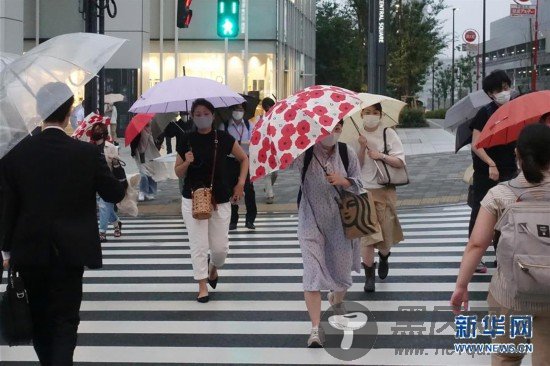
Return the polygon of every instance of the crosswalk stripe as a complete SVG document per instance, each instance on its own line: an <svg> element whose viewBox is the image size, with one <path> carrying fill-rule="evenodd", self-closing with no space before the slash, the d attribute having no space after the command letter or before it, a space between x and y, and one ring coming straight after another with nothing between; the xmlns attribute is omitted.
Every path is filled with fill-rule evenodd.
<svg viewBox="0 0 550 366"><path fill-rule="evenodd" d="M194 301L198 287L193 280L187 231L180 217L123 219L123 238L113 238L109 230L109 242L103 243L104 269L85 271L79 342L74 361L95 364L119 363L128 365L140 363L157 364L225 363L230 364L338 364L342 362L322 350L311 350L304 347L310 327L303 299L302 263L297 235L297 214L260 214L255 232L241 227L230 234L230 250L226 265L220 271L220 282L217 289L211 291L212 301L205 305ZM353 273L354 285L349 289L348 298L369 308L378 319L379 338L375 347L368 355L348 364L365 365L410 365L473 364L470 356L436 354L435 349L452 346L454 333L451 327L436 335L414 342L410 336L396 334L394 328L399 320L415 319L427 326L443 327L453 316L447 309L467 237L469 210L465 205L444 207L398 211L406 239L392 250L390 276L384 281L377 280L376 292L368 295L363 292L364 273ZM472 307L484 307L488 283L494 270L490 268L488 274L477 274L469 288ZM8 347L0 342L0 360L26 362L37 360L31 347ZM398 355L395 350L410 344L424 344L428 354ZM490 359L485 356L476 356L475 361L486 365ZM409 315L412 308L423 308L424 312ZM494 260L492 247L485 259ZM329 306L323 293L323 310Z"/></svg>

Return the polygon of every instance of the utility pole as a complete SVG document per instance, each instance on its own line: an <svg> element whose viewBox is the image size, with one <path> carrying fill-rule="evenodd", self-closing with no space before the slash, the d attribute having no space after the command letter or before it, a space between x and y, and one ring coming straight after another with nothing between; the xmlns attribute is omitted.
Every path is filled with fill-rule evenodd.
<svg viewBox="0 0 550 366"><path fill-rule="evenodd" d="M482 43L482 80L485 78L486 74L486 56L485 58L486 52L486 0L483 0L483 16Z"/></svg>
<svg viewBox="0 0 550 366"><path fill-rule="evenodd" d="M535 31L533 51L533 68L531 78L531 90L536 92L537 88L537 82L538 72L537 74L538 66L538 47L539 49L538 40L538 22L539 8L539 4L540 0L537 0L536 4L535 25Z"/></svg>
<svg viewBox="0 0 550 366"><path fill-rule="evenodd" d="M97 100L98 96L98 81L96 77L93 77L85 86L85 94L84 105L85 115L95 112L98 108ZM85 1L85 9L86 13L85 18L85 31L88 33L97 33L98 28L97 25L97 4L95 0L93 1Z"/></svg>
<svg viewBox="0 0 550 366"><path fill-rule="evenodd" d="M455 97L455 75L456 77L455 70L455 11L458 9L453 7L452 12L453 10L452 31L452 63L451 70L452 68L451 89L451 106L454 105Z"/></svg>

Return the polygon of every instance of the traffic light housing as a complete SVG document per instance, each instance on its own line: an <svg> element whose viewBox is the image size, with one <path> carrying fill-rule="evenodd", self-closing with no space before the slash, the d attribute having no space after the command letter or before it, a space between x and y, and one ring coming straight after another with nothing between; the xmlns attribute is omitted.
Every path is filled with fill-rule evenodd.
<svg viewBox="0 0 550 366"><path fill-rule="evenodd" d="M236 38L239 34L239 20L240 0L218 0L217 9L217 33L219 37L226 38Z"/></svg>
<svg viewBox="0 0 550 366"><path fill-rule="evenodd" d="M191 7L192 0L178 0L177 15L177 27L180 28L188 28L191 21L193 12L190 9L190 5Z"/></svg>

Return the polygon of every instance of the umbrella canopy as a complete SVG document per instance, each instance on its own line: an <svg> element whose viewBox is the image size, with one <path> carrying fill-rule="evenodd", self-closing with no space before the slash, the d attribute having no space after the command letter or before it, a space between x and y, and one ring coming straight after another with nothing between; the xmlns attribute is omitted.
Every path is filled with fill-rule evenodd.
<svg viewBox="0 0 550 366"><path fill-rule="evenodd" d="M356 93L339 87L332 86L317 85L305 89L275 104L271 110L258 120L252 132L250 147L250 169L251 179L254 181L272 172L287 168L293 160L314 144L329 135L339 121L360 110L361 102Z"/></svg>
<svg viewBox="0 0 550 366"><path fill-rule="evenodd" d="M379 103L381 104L383 113L382 120L383 127L392 127L398 124L399 116L406 103L396 99L381 95L364 93L359 93L358 96L362 103L360 110L347 117L345 121L342 133L339 140L348 143L352 141L356 141L360 133L365 133L361 120L361 110L369 106Z"/></svg>
<svg viewBox="0 0 550 366"><path fill-rule="evenodd" d="M138 136L148 123L152 121L155 115L153 114L138 114L134 116L128 125L125 132L125 145L127 146Z"/></svg>
<svg viewBox="0 0 550 366"><path fill-rule="evenodd" d="M21 56L15 54L4 52L0 52L0 72L9 64L19 57Z"/></svg>
<svg viewBox="0 0 550 366"><path fill-rule="evenodd" d="M5 67L0 74L0 158L5 155L8 151L61 105L71 97L73 91L68 87L63 88L59 87L46 89L47 97L37 99L37 92L47 85L58 85L53 83L61 83L69 86L80 87L87 83L109 60L125 41L114 37L88 33L73 33L55 37L39 45L16 59Z"/></svg>
<svg viewBox="0 0 550 366"><path fill-rule="evenodd" d="M499 145L504 145L516 141L522 129L527 125L538 122L543 114L550 113L550 90L544 90L523 95L501 106L489 119L479 137L476 148L488 148Z"/></svg>
<svg viewBox="0 0 550 366"><path fill-rule="evenodd" d="M472 141L472 132L469 127L470 123L463 123L457 126L459 127L452 133L455 133L455 153L456 153L465 146L471 143Z"/></svg>
<svg viewBox="0 0 550 366"><path fill-rule="evenodd" d="M458 126L469 121L474 118L478 111L484 106L488 104L492 101L483 90L480 90L469 94L456 103L446 112L444 121L441 124L442 127L449 130L456 130Z"/></svg>
<svg viewBox="0 0 550 366"><path fill-rule="evenodd" d="M244 119L248 120L252 119L255 115L257 107L260 101L256 97L249 95L244 94L240 94L245 100L246 105L245 106L245 112ZM221 108L217 109L217 117L219 118L218 122L222 122L227 121L232 117L232 111L230 107Z"/></svg>
<svg viewBox="0 0 550 366"><path fill-rule="evenodd" d="M184 76L159 83L144 93L130 108L130 112L137 113L163 113L185 111L190 111L193 101L200 98L206 99L213 104L214 108L226 107L245 102L245 99L240 95L232 90L227 86L211 79Z"/></svg>
<svg viewBox="0 0 550 366"><path fill-rule="evenodd" d="M108 126L110 125L110 118L94 113L90 113L82 122L77 129L73 132L72 137L81 141L87 142L91 142L92 127L97 123L102 123ZM109 136L109 141L112 138Z"/></svg>
<svg viewBox="0 0 550 366"><path fill-rule="evenodd" d="M105 95L104 99L104 103L108 104L112 104L123 101L125 97L121 94L116 94L112 93L114 94L109 94Z"/></svg>
<svg viewBox="0 0 550 366"><path fill-rule="evenodd" d="M164 131L170 122L175 121L178 114L176 113L158 113L154 115L154 116L151 122L151 131L154 138L157 139Z"/></svg>

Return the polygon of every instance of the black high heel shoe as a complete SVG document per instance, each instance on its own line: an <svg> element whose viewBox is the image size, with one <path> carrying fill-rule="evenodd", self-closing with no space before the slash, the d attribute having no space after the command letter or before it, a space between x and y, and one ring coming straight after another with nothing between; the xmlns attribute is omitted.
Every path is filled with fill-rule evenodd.
<svg viewBox="0 0 550 366"><path fill-rule="evenodd" d="M219 276L219 275L213 280L211 280L209 276L208 279L208 283L214 290L216 287L218 282ZM210 255L208 255L208 266L210 262Z"/></svg>
<svg viewBox="0 0 550 366"><path fill-rule="evenodd" d="M207 296L197 297L197 301L200 303L205 303L209 302L209 295L205 295Z"/></svg>

